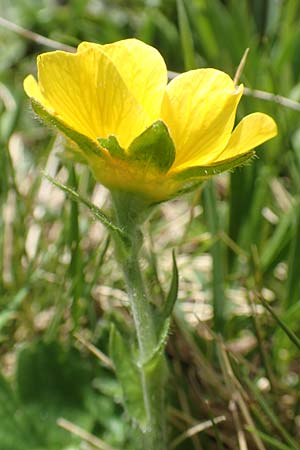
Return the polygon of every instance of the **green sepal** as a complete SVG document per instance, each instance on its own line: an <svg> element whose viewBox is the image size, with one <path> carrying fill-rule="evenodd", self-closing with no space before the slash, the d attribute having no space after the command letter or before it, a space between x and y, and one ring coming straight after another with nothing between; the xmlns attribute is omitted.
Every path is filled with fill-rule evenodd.
<svg viewBox="0 0 300 450"><path fill-rule="evenodd" d="M111 135L107 138L97 138L97 140L102 147L109 151L110 155L115 158L120 159L126 159L126 154L123 148L119 145L118 141L114 135Z"/></svg>
<svg viewBox="0 0 300 450"><path fill-rule="evenodd" d="M240 166L244 164L255 155L255 152L251 150L251 151L244 154L240 156L231 158L219 163L212 164L205 166L196 166L185 169L173 176L173 179L177 181L188 181L192 179L200 179L204 180L213 176L221 173L225 171L231 170L238 166Z"/></svg>
<svg viewBox="0 0 300 450"><path fill-rule="evenodd" d="M133 141L129 147L128 152L128 160L136 162L142 167L147 169L152 167L157 170L163 173L166 173L173 163L175 159L175 147L165 124L160 120L155 122Z"/></svg>
<svg viewBox="0 0 300 450"><path fill-rule="evenodd" d="M65 136L78 145L78 146L82 152L88 155L94 154L101 158L103 156L100 147L94 141L69 127L56 117L52 115L39 103L32 99L31 100L32 107L34 111L42 120L47 126L53 127L57 129L62 132Z"/></svg>
<svg viewBox="0 0 300 450"><path fill-rule="evenodd" d="M113 362L117 377L121 385L124 398L124 405L127 410L128 414L133 421L138 424L141 430L144 431L147 426L147 416L144 404L142 381L140 370L135 361L135 356L132 347L128 341L128 336L123 336L116 327L114 323L111 325L109 346L110 350L110 356Z"/></svg>

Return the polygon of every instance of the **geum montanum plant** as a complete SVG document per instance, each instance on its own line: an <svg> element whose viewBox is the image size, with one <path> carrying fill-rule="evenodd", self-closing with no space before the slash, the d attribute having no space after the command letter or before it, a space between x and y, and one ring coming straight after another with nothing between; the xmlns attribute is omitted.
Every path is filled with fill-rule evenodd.
<svg viewBox="0 0 300 450"><path fill-rule="evenodd" d="M114 237L117 257L124 272L135 330L130 341L116 325L112 325L110 348L117 375L123 388L125 405L134 425L140 427L143 442L142 448L149 450L165 450L166 446L164 385L166 381L166 366L164 355L170 317L177 294L177 272L175 262L170 292L162 306L155 308L148 295L141 272L138 255L142 244L141 225L154 205L192 189L211 176L244 163L254 155L253 148L278 134L274 120L266 114L256 113L245 116L233 130L238 103L243 93L243 85L236 86L231 78L221 71L209 68L189 71L178 76L167 85L167 70L164 60L157 50L136 39L129 39L105 45L84 42L79 45L76 55L58 50L38 56L38 82L30 74L24 81L25 91L31 99L33 109L45 123L60 130L69 141L73 152L88 164L96 179L110 190L114 211L112 221L98 210L96 215L109 229ZM96 207L85 201L95 214ZM77 194L64 187L72 196Z"/></svg>

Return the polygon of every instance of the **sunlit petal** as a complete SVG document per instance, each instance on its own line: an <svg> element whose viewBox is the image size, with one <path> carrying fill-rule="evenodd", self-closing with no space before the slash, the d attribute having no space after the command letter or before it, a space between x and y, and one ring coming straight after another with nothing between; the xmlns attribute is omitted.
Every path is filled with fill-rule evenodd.
<svg viewBox="0 0 300 450"><path fill-rule="evenodd" d="M37 81L36 80L32 75L28 75L25 79L23 85L24 85L24 89L26 93L29 97L34 99L39 103L43 105L49 112L54 113L54 111L41 92L40 88Z"/></svg>
<svg viewBox="0 0 300 450"><path fill-rule="evenodd" d="M209 161L225 147L229 139L234 123L236 109L243 91L242 86L236 88L230 77L223 72L213 69L200 69L187 72L175 78L167 87L162 107L162 118L167 125L176 147L176 160L172 169L193 165L202 165Z"/></svg>
<svg viewBox="0 0 300 450"><path fill-rule="evenodd" d="M215 162L219 162L236 157L245 153L277 135L277 127L275 121L269 116L265 114L257 112L249 115L243 118L234 130L227 145L224 150L215 160Z"/></svg>
<svg viewBox="0 0 300 450"><path fill-rule="evenodd" d="M40 90L42 96L60 118L67 124L81 133L93 139L100 137L106 137L111 134L116 135L121 145L127 148L134 138L142 132L150 123L148 118L134 97L129 91L111 60L99 48L90 48L82 52L75 54L59 51L42 54L38 59L38 74ZM41 101L42 97L38 97L36 101ZM32 95L38 92L32 91Z"/></svg>
<svg viewBox="0 0 300 450"><path fill-rule="evenodd" d="M154 48L136 39L126 39L110 44L103 45L84 42L79 45L78 50L80 52L92 47L100 48L110 57L128 88L153 122L159 118L162 100L167 82L167 69L164 60L158 51Z"/></svg>

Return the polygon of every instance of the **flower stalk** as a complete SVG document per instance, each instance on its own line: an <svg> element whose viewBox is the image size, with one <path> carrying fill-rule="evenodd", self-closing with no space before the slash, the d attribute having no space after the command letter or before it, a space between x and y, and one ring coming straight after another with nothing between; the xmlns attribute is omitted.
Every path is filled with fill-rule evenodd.
<svg viewBox="0 0 300 450"><path fill-rule="evenodd" d="M143 393L143 398L147 421L146 425L143 431L143 448L150 450L166 450L166 421L164 392L165 374L165 365L164 356L160 354L159 361L153 364L152 360L158 345L158 339L154 321L154 314L144 282L139 261L139 254L142 244L142 235L139 225L146 208L135 196L122 192L113 192L112 197L118 226L123 229L128 239L128 243L125 248L124 243L116 242L116 249L117 257L123 271L133 318L138 346L138 363Z"/></svg>

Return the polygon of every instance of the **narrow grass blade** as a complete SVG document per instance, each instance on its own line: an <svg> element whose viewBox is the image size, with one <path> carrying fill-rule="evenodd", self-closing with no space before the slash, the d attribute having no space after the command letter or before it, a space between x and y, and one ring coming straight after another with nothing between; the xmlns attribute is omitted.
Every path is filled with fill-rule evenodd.
<svg viewBox="0 0 300 450"><path fill-rule="evenodd" d="M291 447L286 445L281 442L277 441L279 440L266 434L254 428L248 427L247 426L248 431L258 436L264 441L269 444L275 449L280 450L292 450Z"/></svg>
<svg viewBox="0 0 300 450"><path fill-rule="evenodd" d="M293 210L293 214L298 216L295 222L294 232L294 236L291 242L290 247L290 252L288 264L288 274L286 296L285 301L287 308L289 307L300 299L300 289L299 276L300 254L300 206L299 201Z"/></svg>
<svg viewBox="0 0 300 450"><path fill-rule="evenodd" d="M29 287L25 286L18 291L14 297L10 299L10 301L5 309L0 312L0 330L14 317L16 312L26 298L29 292Z"/></svg>
<svg viewBox="0 0 300 450"><path fill-rule="evenodd" d="M79 321L81 312L77 301L81 297L84 283L82 261L80 246L79 216L79 211L78 202L73 199L71 199L67 237L71 258L69 267L71 280L71 291L73 300L72 303L72 313L75 329ZM70 166L69 171L69 178L68 183L76 189L78 186L75 170L73 166Z"/></svg>
<svg viewBox="0 0 300 450"><path fill-rule="evenodd" d="M254 384L249 377L245 377L244 379L247 385L250 389L254 397L274 427L290 447L290 450L300 450L300 448L296 441L290 436L282 424L281 424L276 415L270 406Z"/></svg>
<svg viewBox="0 0 300 450"><path fill-rule="evenodd" d="M283 330L285 333L298 349L300 350L300 340L293 331L289 329L289 328L278 316L275 312L273 308L260 296L257 296L258 299L263 305L270 313L278 324Z"/></svg>
<svg viewBox="0 0 300 450"><path fill-rule="evenodd" d="M214 431L214 436L216 440L217 450L225 450L223 445L222 442L220 433L217 426L217 423L211 412L209 408L208 409L208 416L212 423L212 427Z"/></svg>
<svg viewBox="0 0 300 450"><path fill-rule="evenodd" d="M230 239L234 242L239 243L241 231L245 222L248 210L248 205L251 204L251 193L253 186L253 168L251 167L246 169L236 171L230 174L230 188L229 219L228 232ZM230 267L234 266L235 259L235 255L233 251L229 249L228 252L228 262Z"/></svg>
<svg viewBox="0 0 300 450"><path fill-rule="evenodd" d="M279 218L279 222L276 227L276 228L266 244L265 245L262 251L261 258L261 268L263 272L267 271L276 264L281 253L291 238L291 233L290 233L292 221L294 216L294 212L292 209Z"/></svg>
<svg viewBox="0 0 300 450"><path fill-rule="evenodd" d="M184 0L177 0L177 10L179 26L181 42L183 53L185 70L190 70L196 68L196 64L195 57L193 40L192 33L187 15L186 10L184 3Z"/></svg>
<svg viewBox="0 0 300 450"><path fill-rule="evenodd" d="M252 313L252 319L254 330L257 340L258 346L258 350L260 354L262 363L265 369L266 375L271 385L272 391L274 391L274 375L272 370L272 366L268 353L265 348L263 334L261 324L258 316L257 315L255 305L253 299L249 295L249 301Z"/></svg>
<svg viewBox="0 0 300 450"><path fill-rule="evenodd" d="M160 313L160 317L163 323L169 318L172 313L175 303L177 299L178 292L179 278L178 269L176 261L175 252L173 251L172 255L173 261L172 278L169 292L164 304L161 312Z"/></svg>
<svg viewBox="0 0 300 450"><path fill-rule="evenodd" d="M204 205L208 228L215 240L214 244L212 245L211 252L213 263L213 277L212 281L213 297L214 323L214 329L218 332L222 332L224 328L225 318L225 312L224 308L225 302L225 290L224 286L225 282L224 277L224 264L223 245L218 236L220 229L219 218L217 210L217 203L216 192L213 180L208 180L204 189Z"/></svg>

